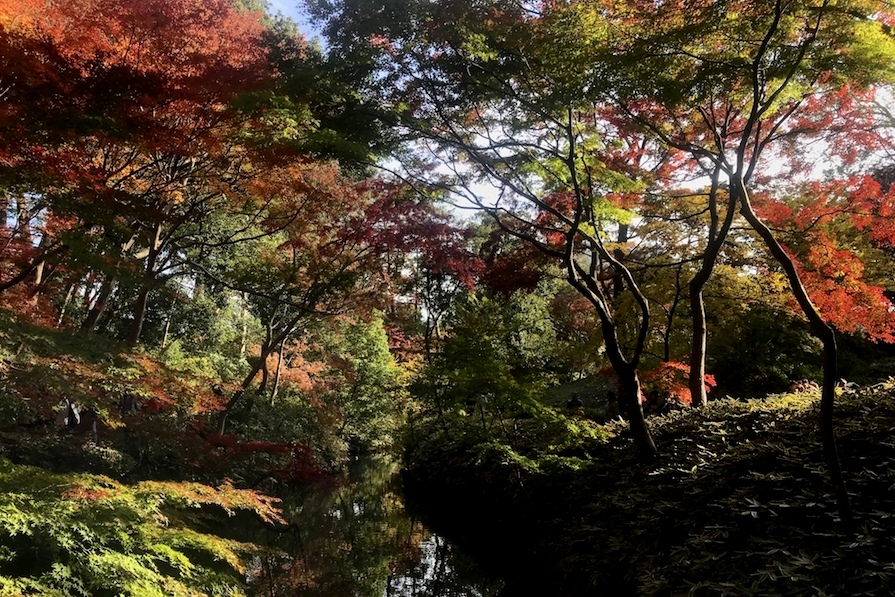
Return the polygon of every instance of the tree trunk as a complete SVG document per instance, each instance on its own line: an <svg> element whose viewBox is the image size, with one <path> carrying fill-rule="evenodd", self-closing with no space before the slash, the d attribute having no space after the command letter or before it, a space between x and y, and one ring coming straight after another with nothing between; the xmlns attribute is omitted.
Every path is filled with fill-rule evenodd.
<svg viewBox="0 0 895 597"><path fill-rule="evenodd" d="M144 271L144 282L138 294L134 309L134 320L125 341L126 345L132 347L136 345L141 335L148 303L148 297L155 282L156 265L162 243L161 236L162 228L160 223L156 223L149 244Z"/></svg>
<svg viewBox="0 0 895 597"><path fill-rule="evenodd" d="M36 306L38 302L42 285L44 282L44 274L46 263L45 261L41 261L35 269L35 274L34 285L30 293L29 302L30 306Z"/></svg>
<svg viewBox="0 0 895 597"><path fill-rule="evenodd" d="M718 257L728 235L735 214L736 202L735 192L730 193L724 221L719 230L718 225L719 220L717 210L717 192L719 185L720 168L716 167L713 173L710 201L711 222L709 232L709 238L700 268L689 283L692 324L692 341L688 385L691 395L691 406L698 408L707 405L707 397L705 386L707 331L703 291L712 273Z"/></svg>
<svg viewBox="0 0 895 597"><path fill-rule="evenodd" d="M671 304L667 310L666 319L666 324L663 336L663 362L669 362L671 359L671 340L675 322L676 311L682 299L682 292L681 277L683 266L678 265L675 275L675 294Z"/></svg>
<svg viewBox="0 0 895 597"><path fill-rule="evenodd" d="M265 342L262 346L262 351L258 360L253 366L251 371L244 379L239 390L237 390L226 405L219 418L219 433L223 434L225 432L227 419L229 414L244 394L254 380L258 373L265 366L267 358L275 347L286 339L295 329L302 317L302 313L294 317L275 338Z"/></svg>
<svg viewBox="0 0 895 597"><path fill-rule="evenodd" d="M241 321L241 341L239 355L241 358L245 356L246 352L247 344L248 318L247 317L247 293L243 292L241 296L240 323Z"/></svg>
<svg viewBox="0 0 895 597"><path fill-rule="evenodd" d="M68 307L75 293L76 283L70 284L56 323L57 326L61 326L64 320L65 314Z"/></svg>
<svg viewBox="0 0 895 597"><path fill-rule="evenodd" d="M620 387L619 404L624 406L635 446L642 458L649 459L658 455L658 451L652 438L646 423L640 399L641 389L636 362L631 362L626 359L618 340L616 325L603 300L596 282L591 278L580 279L576 275L574 262L568 262L569 282L596 308L601 324L606 354L619 379ZM643 334L638 341L643 342Z"/></svg>
<svg viewBox="0 0 895 597"><path fill-rule="evenodd" d="M629 225L620 223L618 226L617 237L617 242L620 246L626 244L629 240ZM624 283L622 274L617 271L613 278L613 295L616 299L620 296L624 288ZM616 251L616 256L621 262L624 258L624 251L619 248Z"/></svg>
<svg viewBox="0 0 895 597"><path fill-rule="evenodd" d="M221 412L218 425L220 434L224 434L226 429L226 424L229 414L245 393L261 369L263 360L267 357L263 355L252 368L248 375L244 379L239 389L234 394Z"/></svg>
<svg viewBox="0 0 895 597"><path fill-rule="evenodd" d="M141 287L137 297L134 308L134 319L131 325L127 336L125 340L125 344L130 347L135 346L138 342L141 335L148 303L148 298L151 288L148 284Z"/></svg>
<svg viewBox="0 0 895 597"><path fill-rule="evenodd" d="M269 381L270 374L269 369L267 362L267 358L265 358L262 365L261 372L262 377L261 382L258 389L258 394L262 395L267 393L266 392ZM268 356L274 352L271 348L267 353Z"/></svg>
<svg viewBox="0 0 895 597"><path fill-rule="evenodd" d="M837 379L837 349L835 333L832 327L827 324L811 301L794 263L772 232L760 219L754 211L743 183L739 181L734 181L740 194L741 213L765 243L786 274L795 298L809 321L813 333L822 342L824 369L818 427L827 466L837 499L837 506L841 520L850 528L854 526L854 516L838 454L833 423L833 415L835 403L835 390Z"/></svg>
<svg viewBox="0 0 895 597"><path fill-rule="evenodd" d="M32 215L31 211L25 198L19 198L16 200L17 222L17 228L24 244L28 246L33 246L33 239L30 222Z"/></svg>
<svg viewBox="0 0 895 597"><path fill-rule="evenodd" d="M102 285L93 305L90 309L87 316L81 325L81 330L89 332L94 330L98 321L105 310L108 301L112 293L115 281L113 276L107 276L103 281Z"/></svg>
<svg viewBox="0 0 895 597"><path fill-rule="evenodd" d="M634 442L641 457L649 459L658 455L658 450L647 427L641 401L641 384L635 367L628 365L616 368L620 383L620 403L624 404Z"/></svg>
<svg viewBox="0 0 895 597"><path fill-rule="evenodd" d="M163 335L161 346L162 350L166 347L168 339L171 320L171 316L169 315L166 320Z"/></svg>
<svg viewBox="0 0 895 597"><path fill-rule="evenodd" d="M33 262L26 266L15 276L9 280L0 284L0 293L26 280L35 270L39 266L43 264L44 261L42 257L40 260Z"/></svg>
<svg viewBox="0 0 895 597"><path fill-rule="evenodd" d="M280 385L282 368L284 359L284 351L285 337L280 344L278 356L278 361L275 373L274 383L270 400L271 407L274 405Z"/></svg>

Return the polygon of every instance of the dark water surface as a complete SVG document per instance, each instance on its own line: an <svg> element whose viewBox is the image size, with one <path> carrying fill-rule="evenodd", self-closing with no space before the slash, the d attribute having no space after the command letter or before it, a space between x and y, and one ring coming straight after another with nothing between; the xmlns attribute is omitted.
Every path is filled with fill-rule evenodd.
<svg viewBox="0 0 895 597"><path fill-rule="evenodd" d="M289 497L283 501L284 516L291 524L278 532L269 531L254 540L275 548L279 552L258 556L249 574L252 594L266 597L294 595L317 597L494 597L501 592L502 582L484 575L474 562L443 538L428 530L405 509L399 465L386 459L362 458L351 466L348 485L331 490Z"/></svg>

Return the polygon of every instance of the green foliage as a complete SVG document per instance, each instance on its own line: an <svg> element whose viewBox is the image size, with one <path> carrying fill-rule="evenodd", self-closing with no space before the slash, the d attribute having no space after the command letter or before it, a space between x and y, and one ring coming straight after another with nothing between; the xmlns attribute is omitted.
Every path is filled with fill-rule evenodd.
<svg viewBox="0 0 895 597"><path fill-rule="evenodd" d="M417 383L415 393L441 412L449 411L462 415L472 415L475 410L480 413L484 425L490 428L496 423L502 427L502 417L537 410L536 398L552 380L543 372L552 358L556 337L550 317L546 298L535 293L518 292L507 301L499 298L470 297L466 304L460 305L449 322L451 333L431 365L423 371ZM490 422L484 423L486 412Z"/></svg>
<svg viewBox="0 0 895 597"><path fill-rule="evenodd" d="M355 323L344 326L334 348L347 359L346 367L342 372L345 382L328 398L340 406L345 418L344 436L351 442L364 447L376 449L387 447L397 440L404 418L406 399L399 385L400 372L388 347L388 340L380 317L368 323Z"/></svg>
<svg viewBox="0 0 895 597"><path fill-rule="evenodd" d="M819 378L820 364L817 354L817 342L810 334L807 324L783 313L760 305L753 305L736 316L730 315L719 321L712 330L708 345L709 370L715 375L721 394L726 393L737 396L753 396L786 391L795 381Z"/></svg>
<svg viewBox="0 0 895 597"><path fill-rule="evenodd" d="M236 417L232 425L233 430L243 436L271 442L296 442L310 447L315 455L330 469L337 470L348 460L349 447L346 439L339 434L341 423L338 412L334 406L304 393L288 385L278 393L276 400L272 404L268 397L248 397L252 412L249 417Z"/></svg>
<svg viewBox="0 0 895 597"><path fill-rule="evenodd" d="M617 436L590 444L576 456L529 451L439 430L436 423L419 431L408 455L408 480L427 499L443 505L441 521L476 542L498 534L509 545L521 545L500 554L495 565L506 565L505 557L515 571L530 567L556 570L541 591L554 594L721 595L741 596L879 594L895 579L889 563L895 554L890 513L895 453L888 439L895 416L895 380L838 396L840 451L857 504L859 527L854 535L839 525L833 496L826 492L825 468L816 438L817 396L806 394L782 395L751 401L719 400L698 411L680 411L650 420L662 457L643 463L626 446L624 424L607 425L604 433ZM475 498L478 513L453 516L448 505ZM523 580L533 592L540 576Z"/></svg>
<svg viewBox="0 0 895 597"><path fill-rule="evenodd" d="M242 595L246 559L259 551L256 546L218 537L193 528L201 512L205 516L233 516L236 511L250 511L269 524L282 521L271 499L247 490L238 490L227 484L214 488L196 483L146 482L127 487L106 477L82 474L56 475L35 467L15 465L0 458L0 542L5 546L0 556L0 594L90 595Z"/></svg>

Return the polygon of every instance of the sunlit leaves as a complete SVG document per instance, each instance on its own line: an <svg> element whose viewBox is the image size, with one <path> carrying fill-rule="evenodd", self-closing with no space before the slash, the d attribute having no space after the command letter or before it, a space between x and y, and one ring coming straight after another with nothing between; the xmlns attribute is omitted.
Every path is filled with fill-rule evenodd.
<svg viewBox="0 0 895 597"><path fill-rule="evenodd" d="M251 511L269 522L281 521L272 499L250 491L238 490L227 484L217 488L196 484L146 482L133 486L126 486L104 477L85 475L58 475L0 460L0 485L4 490L0 499L0 536L17 550L0 560L0 590L31 585L42 590L78 595L95 594L106 591L150 595L196 595L220 589L239 593L246 559L258 548L194 530L187 510L220 507L231 515L237 510ZM13 580L20 571L28 571Z"/></svg>

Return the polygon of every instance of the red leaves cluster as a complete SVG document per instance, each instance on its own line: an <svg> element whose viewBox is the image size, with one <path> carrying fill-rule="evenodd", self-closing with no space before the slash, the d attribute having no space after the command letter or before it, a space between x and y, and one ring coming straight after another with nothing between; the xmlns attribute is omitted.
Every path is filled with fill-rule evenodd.
<svg viewBox="0 0 895 597"><path fill-rule="evenodd" d="M406 186L381 180L375 180L362 184L363 190L374 196L374 201L354 223L355 235L361 237L376 255L384 256L395 252L412 253L418 255L424 267L433 273L454 276L469 289L473 288L483 269L482 261L469 249L470 231L456 225L448 214L441 212L429 201L413 196Z"/></svg>
<svg viewBox="0 0 895 597"><path fill-rule="evenodd" d="M273 442L253 440L242 441L235 435L227 434L208 433L202 435L210 446L223 449L228 460L239 461L246 460L260 454L278 455L286 457L285 464L278 466L272 461L267 469L259 470L259 474L292 483L302 484L327 482L331 480L317 461L312 450L308 446L294 442Z"/></svg>
<svg viewBox="0 0 895 597"><path fill-rule="evenodd" d="M675 400L683 404L690 404L692 399L691 393L688 386L690 367L684 363L670 361L661 363L655 368L641 373L641 379L644 389L648 392L655 390L661 392L666 392ZM717 384L713 376L706 373L704 381L706 392L710 391Z"/></svg>
<svg viewBox="0 0 895 597"><path fill-rule="evenodd" d="M765 198L760 205L760 213L772 226L788 231L790 253L796 259L803 280L813 301L827 321L842 331L865 334L872 341L895 342L895 308L880 285L867 280L865 256L841 231L864 234L869 245L882 249L890 249L895 241L895 225L892 220L895 210L895 192L890 188L885 192L881 183L868 175L842 180L809 184L804 191L809 201L795 208L778 200Z"/></svg>

